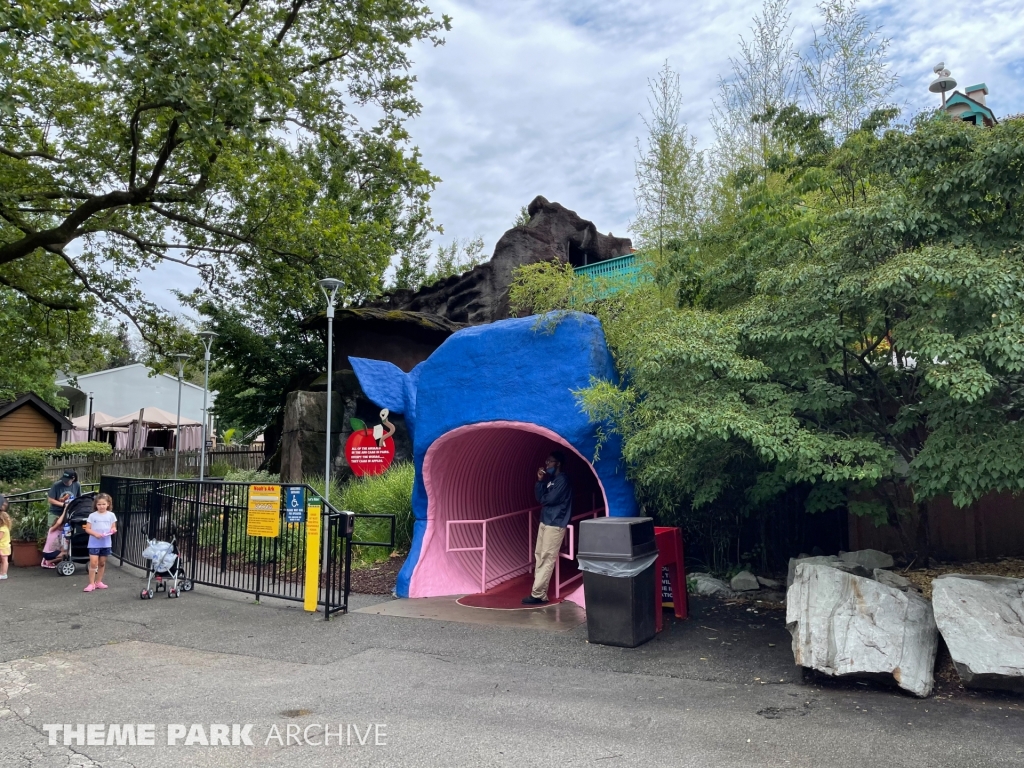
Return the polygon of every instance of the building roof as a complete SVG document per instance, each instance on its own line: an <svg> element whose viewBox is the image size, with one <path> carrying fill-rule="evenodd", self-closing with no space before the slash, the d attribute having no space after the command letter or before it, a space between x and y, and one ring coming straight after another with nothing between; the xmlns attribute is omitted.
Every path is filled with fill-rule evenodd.
<svg viewBox="0 0 1024 768"><path fill-rule="evenodd" d="M35 408L44 416L53 422L60 431L72 429L72 423L41 398L33 392L28 392L12 400L0 401L0 419L24 405L30 405Z"/></svg>
<svg viewBox="0 0 1024 768"><path fill-rule="evenodd" d="M151 427L176 427L176 415L155 407L141 408L142 423ZM134 412L108 422L105 426L116 427L125 427L140 421L140 412ZM180 426L201 426L201 422L182 417L180 421Z"/></svg>
<svg viewBox="0 0 1024 768"><path fill-rule="evenodd" d="M964 115L975 115L987 120L994 124L998 122L992 110L984 104L959 91L955 91L947 100L944 109L948 112L950 107L959 104L968 107L967 111L958 116L963 119ZM972 90L978 87L974 86Z"/></svg>
<svg viewBox="0 0 1024 768"><path fill-rule="evenodd" d="M71 386L70 382L73 378L80 383L84 380L112 375L113 374L135 368L142 368L148 371L152 369L141 363L134 363L128 365L111 368L86 374L79 374L75 375L69 374L57 379L56 383L60 386ZM203 388L184 379L182 381L183 386L192 388L202 391ZM163 376L177 382L177 377L167 373L159 373L158 376ZM76 388L84 392L80 386Z"/></svg>

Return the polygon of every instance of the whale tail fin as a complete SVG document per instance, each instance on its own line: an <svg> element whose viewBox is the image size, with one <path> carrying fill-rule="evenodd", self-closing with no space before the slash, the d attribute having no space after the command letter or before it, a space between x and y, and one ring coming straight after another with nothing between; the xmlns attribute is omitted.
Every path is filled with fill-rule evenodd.
<svg viewBox="0 0 1024 768"><path fill-rule="evenodd" d="M363 358L350 357L349 361L363 391L371 401L395 414L409 415L414 411L415 401L415 385L418 378L418 365L411 373L407 374L390 362Z"/></svg>

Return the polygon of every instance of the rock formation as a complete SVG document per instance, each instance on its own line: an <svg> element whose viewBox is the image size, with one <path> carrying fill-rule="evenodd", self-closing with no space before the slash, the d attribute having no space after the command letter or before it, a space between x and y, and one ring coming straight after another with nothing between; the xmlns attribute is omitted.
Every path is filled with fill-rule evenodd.
<svg viewBox="0 0 1024 768"><path fill-rule="evenodd" d="M916 592L894 589L871 579L849 574L830 564L809 564L805 562L796 565L794 581L787 594L786 607L787 626L793 637L792 647L796 664L833 676L891 676L901 688L921 697L929 695L934 683L933 673L938 641L938 634L931 604Z"/></svg>
<svg viewBox="0 0 1024 768"><path fill-rule="evenodd" d="M1024 691L1024 580L992 576L970 576L949 573L932 581L935 619L961 679L966 686Z"/></svg>
<svg viewBox="0 0 1024 768"><path fill-rule="evenodd" d="M514 270L522 265L553 260L558 260L580 266L628 254L632 249L630 239L600 234L592 222L584 220L573 211L538 196L529 205L530 222L510 229L500 239L490 260L461 275L454 276L417 290L397 290L366 304L370 306L433 314L459 323L484 324L509 317L508 292Z"/></svg>

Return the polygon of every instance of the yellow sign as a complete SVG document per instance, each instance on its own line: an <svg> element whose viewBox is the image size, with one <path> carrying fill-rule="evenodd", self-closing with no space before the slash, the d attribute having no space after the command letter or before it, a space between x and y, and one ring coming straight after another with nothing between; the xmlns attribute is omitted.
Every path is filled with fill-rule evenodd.
<svg viewBox="0 0 1024 768"><path fill-rule="evenodd" d="M246 532L248 536L277 538L280 533L281 501L280 496L280 485L249 485L248 510Z"/></svg>
<svg viewBox="0 0 1024 768"><path fill-rule="evenodd" d="M321 526L321 507L318 500L311 500L307 507L306 525L306 552L304 598L303 606L305 611L316 612L319 594L319 589Z"/></svg>

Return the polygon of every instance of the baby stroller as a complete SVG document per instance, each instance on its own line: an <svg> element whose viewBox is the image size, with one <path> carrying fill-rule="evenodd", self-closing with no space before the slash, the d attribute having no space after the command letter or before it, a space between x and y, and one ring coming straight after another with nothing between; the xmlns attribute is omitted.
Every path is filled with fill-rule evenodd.
<svg viewBox="0 0 1024 768"><path fill-rule="evenodd" d="M147 570L147 584L140 594L140 599L152 599L156 593L162 590L166 592L168 598L177 598L182 591L192 591L193 582L185 577L176 544L176 537L172 531L171 541L163 541L156 539L147 539L148 544L142 555L149 563ZM167 581L171 582L169 590Z"/></svg>
<svg viewBox="0 0 1024 768"><path fill-rule="evenodd" d="M69 576L74 575L77 563L89 564L88 542L89 536L85 531L84 527L89 515L94 511L94 500L96 493L90 492L67 501L64 508L65 512L63 543L64 557L56 567L57 573L62 576Z"/></svg>

